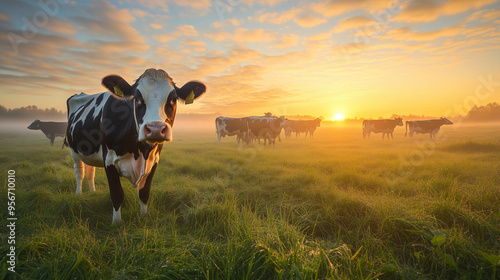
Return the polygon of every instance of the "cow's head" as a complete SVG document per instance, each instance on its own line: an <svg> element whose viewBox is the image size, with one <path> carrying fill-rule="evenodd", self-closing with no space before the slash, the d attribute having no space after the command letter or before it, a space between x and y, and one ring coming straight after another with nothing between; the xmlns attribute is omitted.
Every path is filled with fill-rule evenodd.
<svg viewBox="0 0 500 280"><path fill-rule="evenodd" d="M441 117L441 121L442 120L444 125L450 125L454 123L449 120L449 119Z"/></svg>
<svg viewBox="0 0 500 280"><path fill-rule="evenodd" d="M403 126L404 125L402 121L403 119L400 117L394 119L396 120L396 125L399 126Z"/></svg>
<svg viewBox="0 0 500 280"><path fill-rule="evenodd" d="M27 128L31 130L39 130L41 129L40 126L41 121L37 119L38 120L32 121L34 122L30 124Z"/></svg>
<svg viewBox="0 0 500 280"><path fill-rule="evenodd" d="M318 127L320 127L321 119L320 118L316 118L314 121L315 125Z"/></svg>
<svg viewBox="0 0 500 280"><path fill-rule="evenodd" d="M136 81L134 85L129 85L121 76L111 75L103 78L102 83L111 93L132 100L134 104L134 114L136 123L138 130L138 141L146 141L150 143L159 143L172 140L172 128L175 117L178 99L187 104L191 103L205 92L206 88L202 82L190 81L180 88L177 87L170 76L163 70L151 69L147 69Z"/></svg>

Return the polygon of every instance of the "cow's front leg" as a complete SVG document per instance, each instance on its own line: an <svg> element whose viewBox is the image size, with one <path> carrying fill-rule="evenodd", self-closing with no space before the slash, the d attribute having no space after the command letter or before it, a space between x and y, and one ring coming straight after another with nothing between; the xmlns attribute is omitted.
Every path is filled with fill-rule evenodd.
<svg viewBox="0 0 500 280"><path fill-rule="evenodd" d="M152 168L142 188L138 189L138 194L140 201L141 217L143 218L146 216L147 212L147 203L149 198L151 185L154 174L157 167L157 163Z"/></svg>
<svg viewBox="0 0 500 280"><path fill-rule="evenodd" d="M123 202L124 198L124 193L121 185L118 171L114 165L110 165L105 167L105 171L107 176L110 192L111 199L113 207L113 217L112 224L121 224L122 220L121 217L121 206Z"/></svg>

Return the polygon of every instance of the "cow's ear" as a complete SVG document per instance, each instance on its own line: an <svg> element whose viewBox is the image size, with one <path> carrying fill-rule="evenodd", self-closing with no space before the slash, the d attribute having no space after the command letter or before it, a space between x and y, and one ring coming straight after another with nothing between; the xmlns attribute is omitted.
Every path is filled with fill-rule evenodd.
<svg viewBox="0 0 500 280"><path fill-rule="evenodd" d="M200 96L206 91L206 87L203 83L195 81L190 81L180 88L176 88L177 96L183 100L184 100L185 104L189 104L193 103L194 99L198 98Z"/></svg>
<svg viewBox="0 0 500 280"><path fill-rule="evenodd" d="M133 95L132 88L121 76L114 75L110 75L105 77L102 79L102 85L105 87L111 92L118 96L124 97L128 97L132 95Z"/></svg>

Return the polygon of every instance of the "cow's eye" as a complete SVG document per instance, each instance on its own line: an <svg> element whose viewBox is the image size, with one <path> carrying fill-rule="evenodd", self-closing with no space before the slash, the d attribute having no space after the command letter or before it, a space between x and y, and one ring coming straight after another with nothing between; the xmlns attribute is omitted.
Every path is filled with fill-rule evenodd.
<svg viewBox="0 0 500 280"><path fill-rule="evenodd" d="M177 100L177 98L175 98L170 101L170 105L174 106L176 104Z"/></svg>
<svg viewBox="0 0 500 280"><path fill-rule="evenodd" d="M138 98L134 99L136 100L136 105L140 106L144 103L139 99Z"/></svg>

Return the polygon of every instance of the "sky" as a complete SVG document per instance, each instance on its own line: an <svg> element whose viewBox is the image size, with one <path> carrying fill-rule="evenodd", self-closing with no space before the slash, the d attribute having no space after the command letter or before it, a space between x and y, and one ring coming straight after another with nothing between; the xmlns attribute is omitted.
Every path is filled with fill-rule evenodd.
<svg viewBox="0 0 500 280"><path fill-rule="evenodd" d="M66 98L81 92L89 94L104 92L100 79L109 74L119 74L132 84L147 68L165 69L179 86L191 80L199 80L207 85L207 93L192 105L179 108L178 113L201 114L220 114L226 116L261 115L269 111L276 115L311 115L329 119L340 113L349 118L386 117L397 115L455 116L465 114L470 107L500 101L500 0L442 0L438 1L376 0L289 1L281 0L206 0L196 1L174 0L93 0L86 1L54 0L0 0L0 104L9 108L33 105L66 111Z"/></svg>

